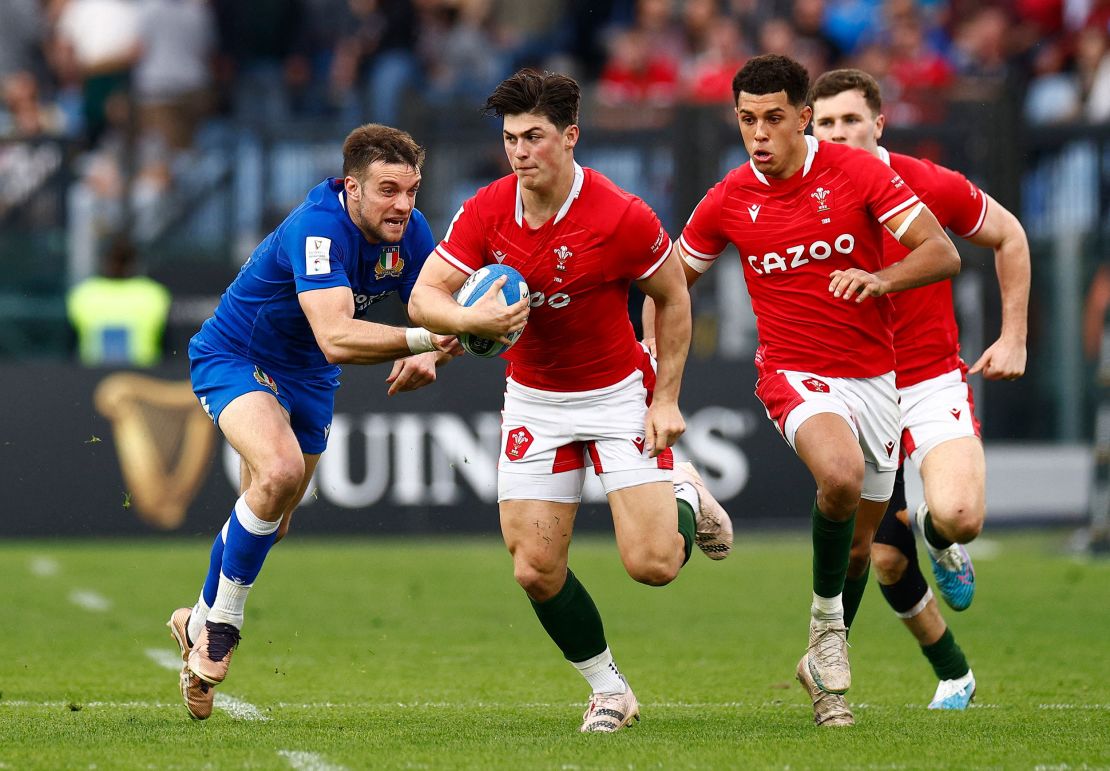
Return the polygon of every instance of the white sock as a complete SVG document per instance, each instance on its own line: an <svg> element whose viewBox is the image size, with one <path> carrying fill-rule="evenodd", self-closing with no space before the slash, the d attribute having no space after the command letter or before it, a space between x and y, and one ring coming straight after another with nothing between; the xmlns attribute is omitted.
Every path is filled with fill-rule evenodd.
<svg viewBox="0 0 1110 771"><path fill-rule="evenodd" d="M221 573L219 580L219 586L215 601L207 616L207 621L230 624L238 629L242 628L244 617L244 609L247 596L252 585L239 584L232 581Z"/></svg>
<svg viewBox="0 0 1110 771"><path fill-rule="evenodd" d="M571 662L587 681L595 693L624 693L627 689L627 685L621 676L615 664L608 646L601 654L582 662Z"/></svg>
<svg viewBox="0 0 1110 771"><path fill-rule="evenodd" d="M834 621L843 621L844 613L841 593L832 598L825 598L814 593L811 606L811 614L814 619L825 622Z"/></svg>
<svg viewBox="0 0 1110 771"><path fill-rule="evenodd" d="M196 642L207 618L210 610L203 597L203 592L194 606L189 619L187 630L189 641Z"/></svg>
<svg viewBox="0 0 1110 771"><path fill-rule="evenodd" d="M688 503L692 508L696 515L700 508L700 498L696 489L690 484L686 482L674 484L674 489L675 497Z"/></svg>

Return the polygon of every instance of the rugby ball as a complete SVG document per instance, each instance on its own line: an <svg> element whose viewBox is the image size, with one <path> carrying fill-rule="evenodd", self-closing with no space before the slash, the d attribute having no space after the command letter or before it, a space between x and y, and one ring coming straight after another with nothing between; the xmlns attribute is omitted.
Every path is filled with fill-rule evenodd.
<svg viewBox="0 0 1110 771"><path fill-rule="evenodd" d="M530 294L525 281L520 273L512 267L499 264L490 264L483 267L473 273L460 288L456 298L458 303L465 307L472 306L488 292L492 284L500 277L506 276L507 280L496 297L503 305L511 305ZM484 358L492 358L509 350L523 332L523 328L509 336L511 343L506 345L498 341L465 333L458 336L459 342L466 351L472 355Z"/></svg>

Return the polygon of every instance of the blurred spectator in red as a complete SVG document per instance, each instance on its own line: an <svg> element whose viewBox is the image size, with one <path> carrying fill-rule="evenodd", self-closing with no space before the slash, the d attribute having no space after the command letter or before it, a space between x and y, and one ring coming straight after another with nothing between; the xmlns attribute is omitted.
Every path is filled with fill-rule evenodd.
<svg viewBox="0 0 1110 771"><path fill-rule="evenodd" d="M911 125L915 123L937 123L945 117L947 91L953 80L953 71L947 61L926 43L923 26L915 15L902 15L892 21L889 34L891 59L890 75L899 86L898 102L889 103L887 111L889 120L896 125Z"/></svg>
<svg viewBox="0 0 1110 771"><path fill-rule="evenodd" d="M598 85L598 102L604 108L637 108L633 110L622 110L617 125L655 126L662 123L669 114L659 108L670 108L676 102L678 94L678 62L664 52L652 49L650 36L644 29L632 28L618 33L611 39L611 55L602 72Z"/></svg>
<svg viewBox="0 0 1110 771"><path fill-rule="evenodd" d="M710 29L707 48L687 63L684 69L683 99L696 104L719 104L732 105L732 81L735 74L744 64L749 55L745 49L738 25L731 20L723 18Z"/></svg>

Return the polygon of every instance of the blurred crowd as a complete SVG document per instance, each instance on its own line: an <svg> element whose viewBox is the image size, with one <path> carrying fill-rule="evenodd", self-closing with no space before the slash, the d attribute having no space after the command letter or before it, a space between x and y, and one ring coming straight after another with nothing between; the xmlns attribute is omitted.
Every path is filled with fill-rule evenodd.
<svg viewBox="0 0 1110 771"><path fill-rule="evenodd" d="M900 126L941 122L959 100L989 100L1004 92L1021 100L1029 124L1106 120L1110 115L1110 0L552 0L0 0L0 139L67 138L81 149L75 169L92 208L129 198L133 211L158 198L198 165L195 146L207 127L300 122L348 126L371 120L403 126L413 103L474 110L498 81L524 65L573 73L586 87L589 120L632 128L666 125L680 104L730 105L732 74L753 54L778 51L801 60L814 75L834 66L858 66L882 82L889 123ZM118 228L126 206L105 215Z"/></svg>
<svg viewBox="0 0 1110 771"><path fill-rule="evenodd" d="M815 75L833 66L859 66L881 79L894 124L943 121L946 103L1004 85L1022 90L1027 118L1036 123L1106 119L1110 113L1110 0L526 0L28 0L0 0L0 136L71 136L94 148L127 123L138 127L150 153L172 154L190 147L199 123L209 116L231 116L248 121L333 118L346 124L367 119L396 124L410 96L438 105L479 100L503 77L525 64L570 72L596 88L597 102L606 107L636 106L642 121L658 120L659 112L679 103L727 103L732 74L750 55L766 52L786 53L802 61Z"/></svg>

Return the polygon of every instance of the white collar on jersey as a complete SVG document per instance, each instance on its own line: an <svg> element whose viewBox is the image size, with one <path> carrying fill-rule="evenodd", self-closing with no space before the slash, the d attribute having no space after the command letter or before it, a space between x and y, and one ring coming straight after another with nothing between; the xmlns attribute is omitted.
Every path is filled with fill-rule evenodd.
<svg viewBox="0 0 1110 771"><path fill-rule="evenodd" d="M878 146L878 156L886 165L891 166L890 154L883 146Z"/></svg>
<svg viewBox="0 0 1110 771"><path fill-rule="evenodd" d="M584 172L582 168L577 162L573 162L574 168L574 177L569 194L554 218L554 224L558 224L565 216L573 202L579 196L584 180ZM516 188L515 219L518 226L523 227L524 216L521 190L519 180Z"/></svg>
<svg viewBox="0 0 1110 771"><path fill-rule="evenodd" d="M813 163L815 156L818 151L818 140L811 135L804 135L807 146L807 154L802 171L802 177L806 176L809 172ZM770 186L770 182L765 175L756 169L753 161L749 159L749 164L756 178L765 185Z"/></svg>

